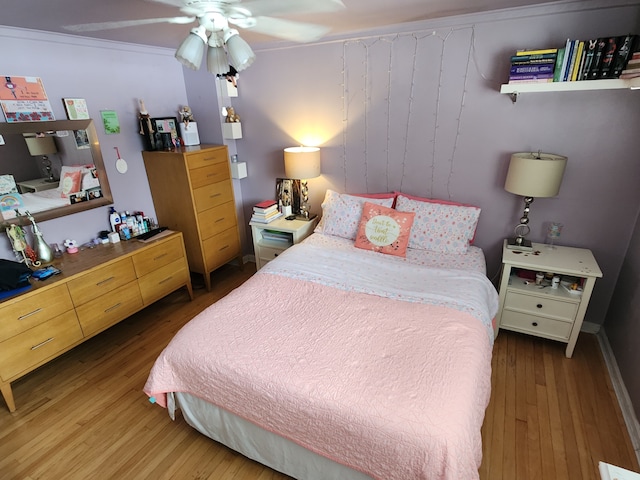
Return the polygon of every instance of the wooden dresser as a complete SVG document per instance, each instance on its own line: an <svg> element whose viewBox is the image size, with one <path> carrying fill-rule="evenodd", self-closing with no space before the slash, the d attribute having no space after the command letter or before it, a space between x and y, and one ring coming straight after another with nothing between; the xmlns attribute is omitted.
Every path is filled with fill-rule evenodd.
<svg viewBox="0 0 640 480"><path fill-rule="evenodd" d="M223 145L201 145L183 147L174 151L144 151L143 156L155 208L159 224L183 233L189 266L190 270L203 275L207 290L211 289L210 273L221 266L237 257L242 265L240 239L228 157L227 147Z"/></svg>
<svg viewBox="0 0 640 480"><path fill-rule="evenodd" d="M144 243L135 240L98 246L71 255L67 254L53 263L63 273L42 281L31 280L33 287L25 293L0 301L0 389L10 411L16 411L10 383L111 326L181 287L185 287L193 300L192 287L181 233L173 232L158 239Z"/></svg>

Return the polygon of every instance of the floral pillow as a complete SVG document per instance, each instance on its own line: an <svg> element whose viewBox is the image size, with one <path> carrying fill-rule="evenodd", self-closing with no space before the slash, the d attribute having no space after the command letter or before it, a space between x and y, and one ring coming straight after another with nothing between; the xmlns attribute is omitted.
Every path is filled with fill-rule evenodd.
<svg viewBox="0 0 640 480"><path fill-rule="evenodd" d="M341 194L331 190L327 190L322 206L323 217L314 231L320 233L337 236L353 240L355 239L362 213L364 203L368 201L380 205L391 207L394 202L394 195L387 198L367 198L345 194Z"/></svg>
<svg viewBox="0 0 640 480"><path fill-rule="evenodd" d="M79 171L67 171L62 174L59 182L59 186L61 193L61 197L67 197L72 194L80 191L81 189L82 173Z"/></svg>
<svg viewBox="0 0 640 480"><path fill-rule="evenodd" d="M456 204L427 199L418 200L416 196L411 198L399 193L396 203L396 210L404 212L412 212L416 214L409 241L409 248L413 248L446 253L466 253L474 237L481 209L475 206Z"/></svg>
<svg viewBox="0 0 640 480"><path fill-rule="evenodd" d="M365 202L355 242L355 247L397 256L405 257L411 228L414 221L415 213L406 213L372 203Z"/></svg>

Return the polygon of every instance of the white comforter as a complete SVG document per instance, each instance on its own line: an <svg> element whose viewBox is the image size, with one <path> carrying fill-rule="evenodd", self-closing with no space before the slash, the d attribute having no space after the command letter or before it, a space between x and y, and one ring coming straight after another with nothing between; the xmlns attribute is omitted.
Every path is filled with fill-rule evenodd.
<svg viewBox="0 0 640 480"><path fill-rule="evenodd" d="M497 294L483 275L460 271L441 271L401 264L385 256L360 250L344 255L303 243L291 248L238 289L203 312L182 329L156 361L144 391L166 407L166 392L181 391L200 397L308 449L379 479L477 479L481 456L481 427L490 392L491 331L490 320L497 310Z"/></svg>

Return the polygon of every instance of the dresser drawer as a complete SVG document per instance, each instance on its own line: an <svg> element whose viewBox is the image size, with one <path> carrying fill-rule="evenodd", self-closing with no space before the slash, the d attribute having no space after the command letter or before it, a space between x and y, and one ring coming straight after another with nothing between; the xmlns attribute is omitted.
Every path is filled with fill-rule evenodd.
<svg viewBox="0 0 640 480"><path fill-rule="evenodd" d="M62 284L49 289L42 289L22 297L18 297L0 305L0 341L4 340L25 331L50 319L62 313L73 309L73 304L66 286Z"/></svg>
<svg viewBox="0 0 640 480"><path fill-rule="evenodd" d="M50 358L55 357L57 353L82 340L83 336L75 312L71 310L36 326L29 330L0 343L0 377L5 381L20 373L28 370Z"/></svg>
<svg viewBox="0 0 640 480"><path fill-rule="evenodd" d="M148 274L179 259L183 258L183 248L179 238L175 238L168 241L163 242L133 256L133 261L136 273L139 278Z"/></svg>
<svg viewBox="0 0 640 480"><path fill-rule="evenodd" d="M194 200L196 207L196 212L200 213L204 211L233 200L233 192L231 182L225 181L212 184L201 187L193 191Z"/></svg>
<svg viewBox="0 0 640 480"><path fill-rule="evenodd" d="M207 270L212 270L226 263L240 254L240 245L239 236L236 228L231 228L204 241L203 246Z"/></svg>
<svg viewBox="0 0 640 480"><path fill-rule="evenodd" d="M99 297L103 297L108 293L119 287L136 279L135 270L131 258L127 258L81 276L72 280L67 283L72 300L76 307Z"/></svg>
<svg viewBox="0 0 640 480"><path fill-rule="evenodd" d="M202 239L206 239L212 236L222 232L232 227L235 227L237 223L235 215L235 204L231 201L202 212L198 214L198 221L200 228L200 235Z"/></svg>
<svg viewBox="0 0 640 480"><path fill-rule="evenodd" d="M558 340L567 340L573 327L573 323L524 313L505 309L502 313L500 327L535 335Z"/></svg>
<svg viewBox="0 0 640 480"><path fill-rule="evenodd" d="M230 179L229 168L226 162L223 163L216 163L203 167L191 170L189 176L191 181L192 189L196 189L206 185Z"/></svg>
<svg viewBox="0 0 640 480"><path fill-rule="evenodd" d="M137 280L133 281L76 308L78 319L85 336L89 336L107 328L141 309L143 305Z"/></svg>
<svg viewBox="0 0 640 480"><path fill-rule="evenodd" d="M148 305L154 302L177 289L187 283L189 275L189 271L185 260L181 258L143 277L138 279L140 291L144 305Z"/></svg>
<svg viewBox="0 0 640 480"><path fill-rule="evenodd" d="M574 321L578 307L578 304L551 298L546 298L507 291L504 308L540 316L544 316L561 320Z"/></svg>
<svg viewBox="0 0 640 480"><path fill-rule="evenodd" d="M206 151L194 153L190 153L186 156L187 160L188 169L194 169L222 162L226 164L227 160L227 149L223 147L216 149L209 149Z"/></svg>

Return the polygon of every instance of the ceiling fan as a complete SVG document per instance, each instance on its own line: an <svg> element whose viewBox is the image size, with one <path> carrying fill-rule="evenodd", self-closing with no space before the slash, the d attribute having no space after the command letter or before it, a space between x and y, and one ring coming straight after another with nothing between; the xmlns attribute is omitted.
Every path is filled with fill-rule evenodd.
<svg viewBox="0 0 640 480"><path fill-rule="evenodd" d="M231 0L149 0L155 2L177 7L186 16L105 22L63 26L67 30L77 32L86 32L160 23L187 24L197 21L198 26L193 28L177 50L175 56L184 65L195 70L199 69L207 44L207 67L209 72L219 75L223 75L230 71L229 64L237 71L242 71L254 61L255 55L247 43L239 35L238 30L229 27L229 23L241 29L250 30L270 36L296 42L308 42L318 40L331 29L325 26L276 18L273 15L317 13L337 11L345 7L341 0Z"/></svg>

